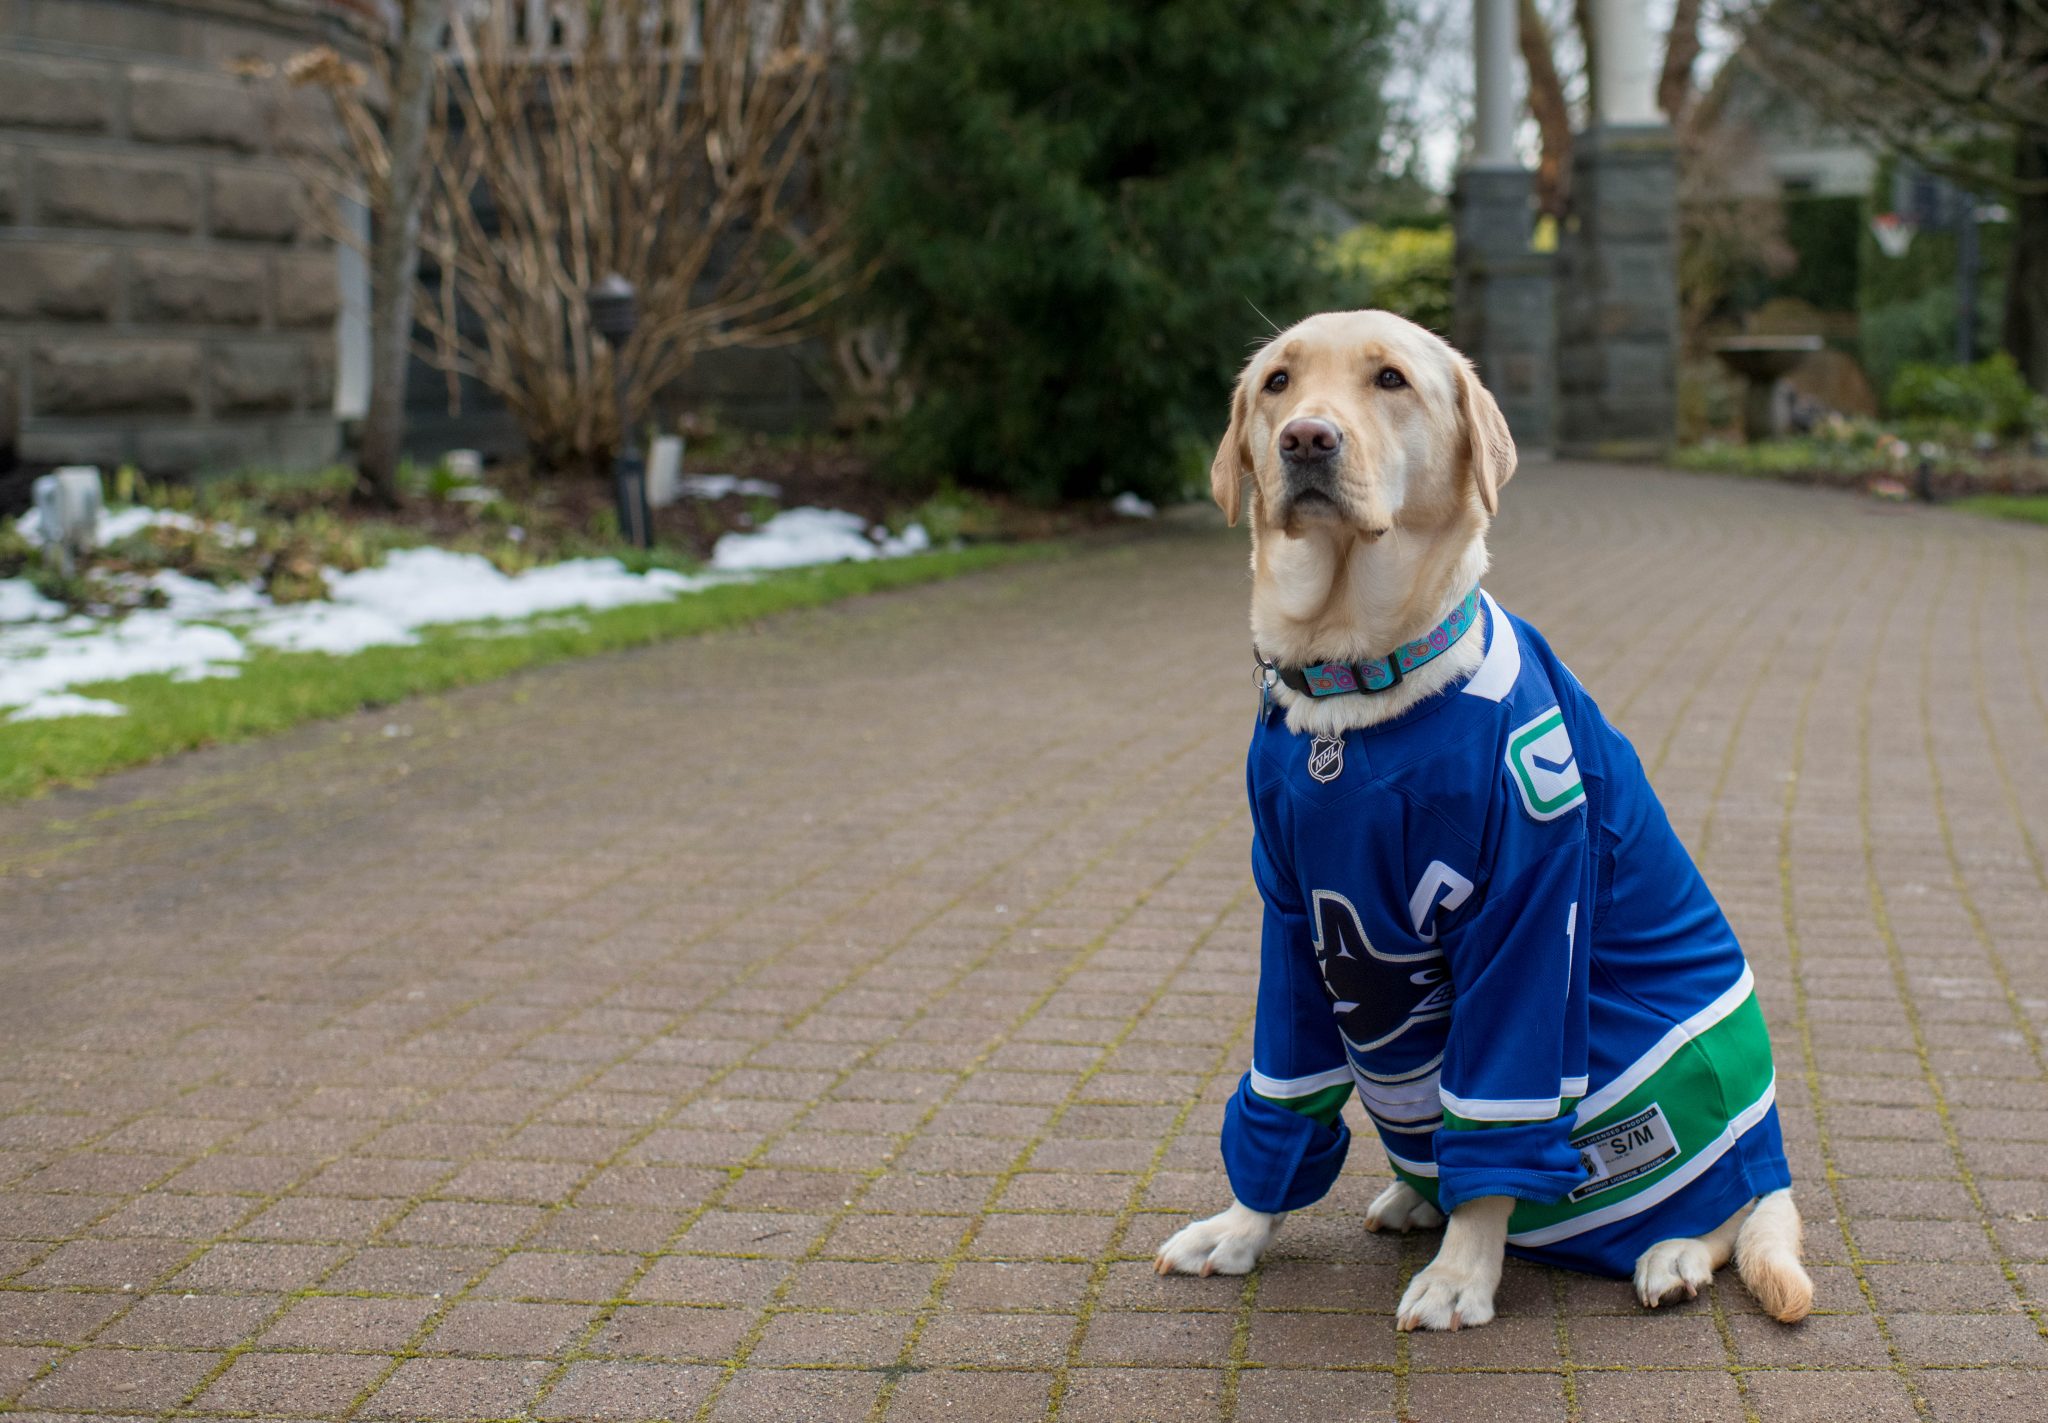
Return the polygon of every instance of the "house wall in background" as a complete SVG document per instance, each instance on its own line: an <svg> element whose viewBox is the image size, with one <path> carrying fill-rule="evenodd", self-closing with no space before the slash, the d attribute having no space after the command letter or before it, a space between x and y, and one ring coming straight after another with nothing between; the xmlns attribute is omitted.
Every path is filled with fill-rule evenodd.
<svg viewBox="0 0 2048 1423"><path fill-rule="evenodd" d="M343 419L361 414L363 370L349 360L361 327L362 281L347 282L347 259L322 238L307 213L299 167L332 120L324 98L235 73L238 61L274 63L321 42L356 47L349 0L0 0L0 482L11 458L29 469L63 463L136 464L154 477L241 468L310 469L343 455ZM823 425L831 407L814 374L822 352L726 351L707 356L660 405L664 420L684 410L713 410L739 428L779 430ZM409 448L429 459L458 444L516 457L519 435L499 401L465 381L460 413L450 413L446 376L419 360L408 376Z"/></svg>
<svg viewBox="0 0 2048 1423"><path fill-rule="evenodd" d="M25 463L136 461L153 474L252 464L307 468L331 460L339 445L334 399L338 286L334 251L311 231L293 159L318 137L325 108L312 94L281 93L276 83L238 77L229 66L241 60L276 61L334 36L335 10L314 0L0 0L0 420L12 412L17 457Z"/></svg>

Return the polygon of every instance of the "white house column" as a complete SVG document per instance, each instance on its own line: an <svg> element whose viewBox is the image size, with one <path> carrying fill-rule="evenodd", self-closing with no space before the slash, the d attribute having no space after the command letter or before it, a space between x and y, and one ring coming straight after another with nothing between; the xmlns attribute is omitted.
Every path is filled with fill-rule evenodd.
<svg viewBox="0 0 2048 1423"><path fill-rule="evenodd" d="M1514 148L1515 128L1522 108L1516 79L1517 27L1516 0L1474 0L1475 107L1476 117L1472 166L1478 168L1520 167Z"/></svg>
<svg viewBox="0 0 2048 1423"><path fill-rule="evenodd" d="M1664 121L1657 107L1658 61L1653 53L1644 0L1595 0L1592 7L1596 29L1593 51L1595 66L1591 84L1595 124L1604 126L1657 125Z"/></svg>
<svg viewBox="0 0 2048 1423"><path fill-rule="evenodd" d="M1554 401L1554 317L1551 256L1532 251L1533 176L1521 165L1514 146L1515 131L1523 111L1518 59L1516 0L1472 0L1476 109L1472 153L1457 179L1453 197L1455 246L1452 341L1475 363L1521 445L1535 449L1551 445Z"/></svg>

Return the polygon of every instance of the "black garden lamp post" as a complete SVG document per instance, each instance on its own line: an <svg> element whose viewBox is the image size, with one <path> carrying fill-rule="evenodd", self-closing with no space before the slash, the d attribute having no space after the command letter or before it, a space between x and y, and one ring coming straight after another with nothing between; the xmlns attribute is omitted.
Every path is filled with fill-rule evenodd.
<svg viewBox="0 0 2048 1423"><path fill-rule="evenodd" d="M651 514L647 500L644 461L628 418L623 347L637 325L636 291L630 282L614 273L591 288L587 297L592 326L612 350L618 435L612 470L618 523L622 538L637 548L649 548L652 542Z"/></svg>

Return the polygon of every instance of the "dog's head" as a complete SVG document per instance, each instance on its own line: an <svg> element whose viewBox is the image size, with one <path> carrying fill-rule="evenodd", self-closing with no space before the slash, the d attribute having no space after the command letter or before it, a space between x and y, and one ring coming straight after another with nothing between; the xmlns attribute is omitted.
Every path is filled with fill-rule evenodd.
<svg viewBox="0 0 2048 1423"><path fill-rule="evenodd" d="M1284 659L1372 654L1388 636L1411 637L1442 613L1438 604L1454 582L1468 583L1485 567L1484 536L1502 488L1516 468L1516 450L1501 411L1462 356L1429 331L1383 310L1316 315L1278 334L1250 360L1237 383L1229 426L1212 464L1212 495L1234 525L1248 489L1253 539L1253 630L1260 647Z"/></svg>
<svg viewBox="0 0 2048 1423"><path fill-rule="evenodd" d="M1211 467L1212 494L1234 525L1249 481L1254 529L1291 538L1324 537L1373 542L1397 527L1419 530L1440 527L1476 510L1490 517L1516 465L1516 449L1497 405L1459 352L1420 326L1385 311L1355 311L1316 315L1275 336L1247 363L1234 392L1231 421Z"/></svg>

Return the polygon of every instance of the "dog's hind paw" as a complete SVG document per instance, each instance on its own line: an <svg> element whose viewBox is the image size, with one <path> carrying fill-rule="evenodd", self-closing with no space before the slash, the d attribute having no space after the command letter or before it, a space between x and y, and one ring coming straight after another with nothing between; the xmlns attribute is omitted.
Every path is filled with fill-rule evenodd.
<svg viewBox="0 0 2048 1423"><path fill-rule="evenodd" d="M1259 1212L1234 1202L1230 1209L1181 1229L1161 1245L1154 1260L1157 1274L1242 1275L1250 1272L1271 1240L1280 1217Z"/></svg>
<svg viewBox="0 0 2048 1423"><path fill-rule="evenodd" d="M1665 1303L1693 1299L1712 1282L1712 1257L1706 1243L1698 1239L1679 1238L1660 1242L1644 1252L1637 1260L1634 1273L1635 1290L1642 1305L1654 1309Z"/></svg>
<svg viewBox="0 0 2048 1423"><path fill-rule="evenodd" d="M1445 1222L1442 1213L1409 1185L1397 1180L1381 1192L1368 1209L1365 1224L1367 1231L1398 1233L1436 1228Z"/></svg>

